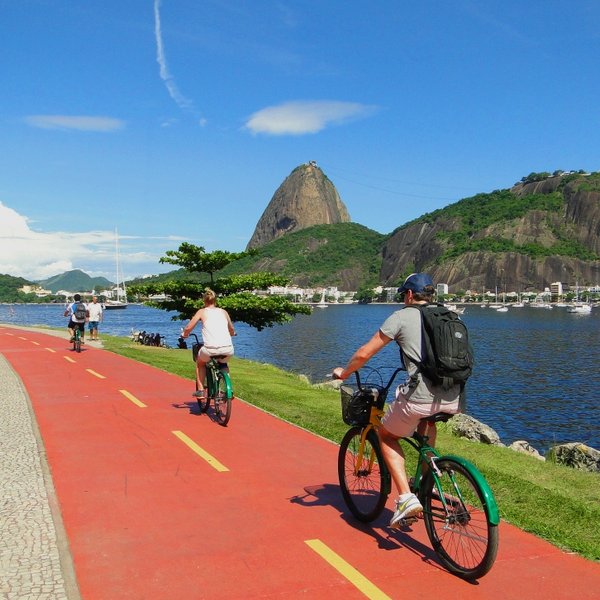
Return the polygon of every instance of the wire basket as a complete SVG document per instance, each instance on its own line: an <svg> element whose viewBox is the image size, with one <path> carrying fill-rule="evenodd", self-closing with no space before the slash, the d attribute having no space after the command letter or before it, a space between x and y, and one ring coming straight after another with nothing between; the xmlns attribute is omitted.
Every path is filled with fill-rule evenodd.
<svg viewBox="0 0 600 600"><path fill-rule="evenodd" d="M342 416L343 421L348 425L353 426L365 426L370 422L371 407L379 404L380 389L375 386L359 390L355 387L348 385L342 385L340 389L341 396Z"/></svg>

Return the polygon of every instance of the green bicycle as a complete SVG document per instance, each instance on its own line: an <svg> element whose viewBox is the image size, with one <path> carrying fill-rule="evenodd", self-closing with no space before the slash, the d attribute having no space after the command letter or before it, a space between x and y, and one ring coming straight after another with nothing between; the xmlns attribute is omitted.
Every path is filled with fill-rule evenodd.
<svg viewBox="0 0 600 600"><path fill-rule="evenodd" d="M215 418L218 423L223 426L227 425L231 417L233 394L231 380L228 371L228 367L227 363L219 361L225 357L219 356L214 356L206 365L206 391L205 395L201 397L197 397L198 406L201 413L207 412L211 401L213 401ZM192 346L192 354L194 362L196 364L198 353L203 344L199 341L197 335L193 333L189 335L195 337L195 342ZM199 389L197 377L196 378L196 393Z"/></svg>
<svg viewBox="0 0 600 600"><path fill-rule="evenodd" d="M418 454L416 472L411 481L411 489L417 496L423 506L423 518L428 536L436 554L449 571L465 579L477 579L489 572L496 558L499 538L498 532L499 512L491 489L483 476L472 463L458 456L440 454L428 444L428 438L415 432L410 438L403 438ZM387 394L400 369L396 369L386 385L362 385L357 372L355 386L344 384L341 388L342 414L344 422L351 426L342 439L338 457L338 475L344 501L354 516L362 522L370 522L382 513L391 490L391 477L384 461L376 429L380 425ZM438 422L446 421L454 415L446 413L437 413L423 420ZM417 522L416 516L404 520L402 526Z"/></svg>
<svg viewBox="0 0 600 600"><path fill-rule="evenodd" d="M76 353L80 353L81 351L81 343L82 345L81 337L81 333L80 328L76 326L73 331L73 335L72 339L73 349Z"/></svg>

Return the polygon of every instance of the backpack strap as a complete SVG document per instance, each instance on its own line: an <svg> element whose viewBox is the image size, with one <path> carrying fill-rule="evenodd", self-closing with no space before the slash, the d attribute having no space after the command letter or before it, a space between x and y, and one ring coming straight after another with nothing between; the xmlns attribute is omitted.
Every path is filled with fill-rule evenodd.
<svg viewBox="0 0 600 600"><path fill-rule="evenodd" d="M404 307L405 309L414 308L418 310L420 314L421 326L421 354L418 359L411 356L408 356L417 367L416 371L410 376L410 381L416 385L418 382L418 375L421 373L424 360L423 354L426 349L426 336L423 319L422 310L428 304L413 304ZM406 353L399 344L401 362L408 373L408 369L404 357Z"/></svg>

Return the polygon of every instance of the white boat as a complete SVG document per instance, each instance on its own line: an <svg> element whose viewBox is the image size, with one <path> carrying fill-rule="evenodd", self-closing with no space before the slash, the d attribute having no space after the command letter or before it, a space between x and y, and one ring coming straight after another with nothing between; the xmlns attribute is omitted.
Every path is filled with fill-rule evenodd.
<svg viewBox="0 0 600 600"><path fill-rule="evenodd" d="M576 298L574 302L567 306L567 312L575 314L590 314L592 309L591 304L587 303L581 302L579 298L579 292L578 281L576 284Z"/></svg>
<svg viewBox="0 0 600 600"><path fill-rule="evenodd" d="M115 299L108 299L103 303L103 307L105 310L124 309L128 307L127 293L120 266L119 241L117 230L115 228L115 239L116 261L116 276Z"/></svg>
<svg viewBox="0 0 600 600"><path fill-rule="evenodd" d="M456 304L445 304L444 306L457 314L463 314L465 310L465 307L459 307L458 308Z"/></svg>
<svg viewBox="0 0 600 600"><path fill-rule="evenodd" d="M503 312L508 312L508 307L506 306L501 306L495 309L497 310L495 311L505 313Z"/></svg>
<svg viewBox="0 0 600 600"><path fill-rule="evenodd" d="M320 301L315 306L318 308L328 308L328 304L329 303L325 302L325 291L323 291L322 294Z"/></svg>
<svg viewBox="0 0 600 600"><path fill-rule="evenodd" d="M592 305L581 302L575 302L567 307L567 312L577 314L590 314L592 310Z"/></svg>

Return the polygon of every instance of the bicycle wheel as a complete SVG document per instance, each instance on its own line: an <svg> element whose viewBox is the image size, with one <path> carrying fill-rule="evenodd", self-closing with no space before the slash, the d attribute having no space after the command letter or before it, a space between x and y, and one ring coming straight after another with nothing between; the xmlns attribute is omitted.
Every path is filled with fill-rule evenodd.
<svg viewBox="0 0 600 600"><path fill-rule="evenodd" d="M76 334L74 338L73 344L74 350L78 353L82 352L81 351L81 340L80 335Z"/></svg>
<svg viewBox="0 0 600 600"><path fill-rule="evenodd" d="M436 462L441 475L436 479L430 471L423 482L422 497L426 530L434 550L448 570L465 579L476 579L482 577L491 569L496 557L498 545L498 526L489 521L484 506L485 495L477 481L465 467L451 458L442 458Z"/></svg>
<svg viewBox="0 0 600 600"><path fill-rule="evenodd" d="M379 516L383 510L389 493L389 474L385 466L376 432L372 428L368 431L364 444L361 449L361 438L364 427L356 426L348 430L341 442L338 457L338 473L341 490L345 503L356 518L363 522L370 522Z"/></svg>
<svg viewBox="0 0 600 600"><path fill-rule="evenodd" d="M223 426L226 426L230 420L232 407L232 393L230 380L227 374L219 371L217 375L217 392L214 399L215 416L218 423Z"/></svg>

